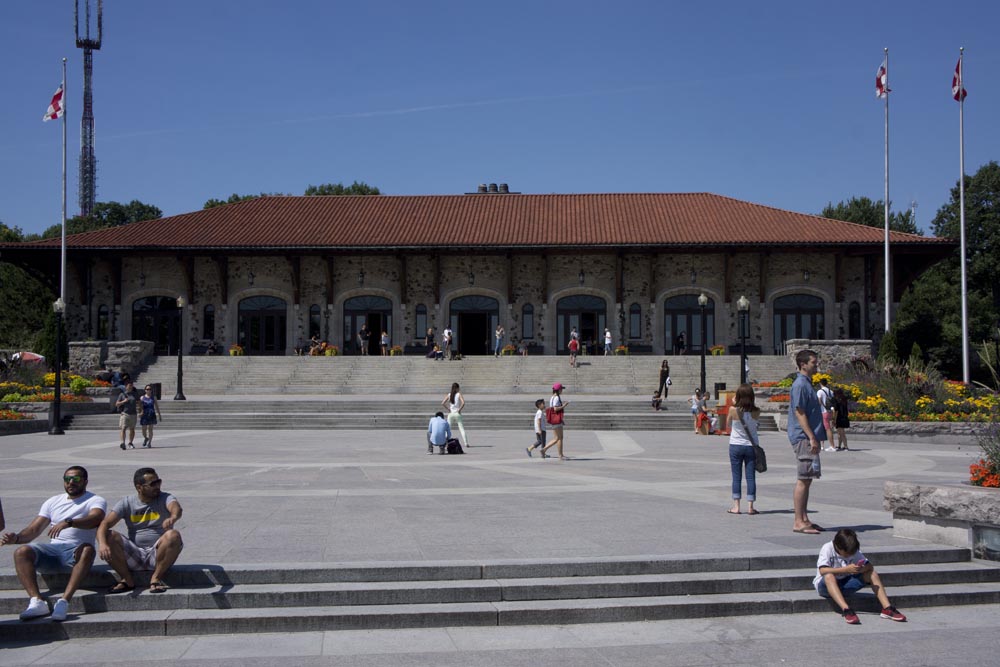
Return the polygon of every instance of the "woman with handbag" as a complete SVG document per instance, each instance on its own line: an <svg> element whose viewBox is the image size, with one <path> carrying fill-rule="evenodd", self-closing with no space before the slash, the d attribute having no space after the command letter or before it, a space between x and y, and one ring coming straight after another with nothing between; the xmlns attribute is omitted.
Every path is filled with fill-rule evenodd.
<svg viewBox="0 0 1000 667"><path fill-rule="evenodd" d="M746 469L748 515L760 514L754 507L756 492L755 470L756 458L756 449L759 445L758 434L758 422L760 411L755 405L753 387L748 384L741 384L736 392L734 404L729 410L728 418L731 429L729 447L729 454L732 476L732 505L727 513L740 514L740 505L743 469Z"/></svg>
<svg viewBox="0 0 1000 667"><path fill-rule="evenodd" d="M563 442L564 408L570 403L567 401L563 401L561 397L561 392L565 387L557 382L552 386L552 395L549 402L549 407L546 411L546 420L554 437L552 441L542 449L543 458L547 450L556 445L558 446L558 452L560 460L566 460L563 450Z"/></svg>

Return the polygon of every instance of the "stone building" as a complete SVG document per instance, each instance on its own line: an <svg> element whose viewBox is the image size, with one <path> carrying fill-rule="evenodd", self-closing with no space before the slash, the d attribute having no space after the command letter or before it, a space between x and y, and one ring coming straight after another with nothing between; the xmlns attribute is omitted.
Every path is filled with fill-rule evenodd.
<svg viewBox="0 0 1000 667"><path fill-rule="evenodd" d="M458 350L466 354L487 353L497 323L504 325L508 340L524 341L534 353L564 353L572 326L587 340L602 341L605 327L634 353L672 353L678 333L685 333L688 354L701 351L702 311L697 297L705 294L705 344L732 347L739 343L737 301L743 295L750 301L748 343L751 353L779 353L790 338L856 339L870 336L883 322L883 230L787 211L706 193L526 195L495 191L443 196L268 196L220 207L67 237L67 323L71 340L151 340L159 353L174 353L181 339L188 353L213 339L222 348L239 341L249 354L290 354L298 339L317 335L349 354L357 353L356 334L363 323L373 332L373 349L383 329L402 347L422 342L427 327L455 329ZM922 271L954 250L953 240L891 233L893 302ZM0 257L58 285L59 239L0 246Z"/></svg>

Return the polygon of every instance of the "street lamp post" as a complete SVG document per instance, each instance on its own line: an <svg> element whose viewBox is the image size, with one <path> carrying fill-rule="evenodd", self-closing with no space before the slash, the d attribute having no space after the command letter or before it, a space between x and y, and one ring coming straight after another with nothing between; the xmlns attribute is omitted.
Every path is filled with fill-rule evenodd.
<svg viewBox="0 0 1000 667"><path fill-rule="evenodd" d="M741 371L741 384L747 383L747 371L746 340L748 335L749 317L749 310L750 302L744 295L738 299L737 303L739 314L740 351Z"/></svg>
<svg viewBox="0 0 1000 667"><path fill-rule="evenodd" d="M706 326L706 308L708 301L708 297L702 292L698 298L698 302L701 312L701 381L700 386L704 397L706 391L706 347L707 343Z"/></svg>
<svg viewBox="0 0 1000 667"><path fill-rule="evenodd" d="M179 309L178 330L177 342L178 344L177 369L177 389L173 400L186 400L183 390L183 341L184 337L183 316L183 310L186 302L183 296L179 296L176 301L177 307Z"/></svg>
<svg viewBox="0 0 1000 667"><path fill-rule="evenodd" d="M54 380L54 396L49 427L48 435L63 435L64 431L61 427L61 383L62 347L62 322L65 305L64 300L60 297L53 304L56 321L55 375Z"/></svg>

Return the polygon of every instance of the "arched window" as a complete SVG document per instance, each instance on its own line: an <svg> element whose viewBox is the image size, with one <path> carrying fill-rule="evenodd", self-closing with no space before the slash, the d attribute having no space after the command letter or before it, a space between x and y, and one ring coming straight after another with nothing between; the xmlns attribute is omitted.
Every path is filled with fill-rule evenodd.
<svg viewBox="0 0 1000 667"><path fill-rule="evenodd" d="M427 311L426 305L422 304L418 304L415 311L416 315L415 322L415 330L414 332L415 338L423 338L426 334L428 328Z"/></svg>
<svg viewBox="0 0 1000 667"><path fill-rule="evenodd" d="M98 309L97 332L97 338L103 340L107 340L109 337L110 324L109 315L109 309L107 305L101 305Z"/></svg>
<svg viewBox="0 0 1000 667"><path fill-rule="evenodd" d="M309 337L317 336L321 336L321 325L320 316L321 310L319 305L314 304L310 306L309 313Z"/></svg>
<svg viewBox="0 0 1000 667"><path fill-rule="evenodd" d="M212 340L215 338L215 309L213 305L209 304L204 307L203 312L203 331L202 338Z"/></svg>
<svg viewBox="0 0 1000 667"><path fill-rule="evenodd" d="M673 354L700 354L702 341L701 309L697 294L687 294L668 298L664 304L664 320L665 350L673 350ZM709 297L705 309L705 346L710 347L715 344L714 331L714 300ZM683 334L684 347L679 344L679 338Z"/></svg>
<svg viewBox="0 0 1000 667"><path fill-rule="evenodd" d="M285 353L286 341L287 305L285 301L276 297L262 295L250 297L241 300L238 307L238 342L244 347L246 354L281 355Z"/></svg>
<svg viewBox="0 0 1000 667"><path fill-rule="evenodd" d="M860 304L856 301L849 304L849 338L857 340L861 338L861 311Z"/></svg>
<svg viewBox="0 0 1000 667"><path fill-rule="evenodd" d="M449 303L449 320L454 336L453 348L464 355L491 353L494 339L494 332L499 322L499 302L495 298L483 295L472 294L455 298Z"/></svg>
<svg viewBox="0 0 1000 667"><path fill-rule="evenodd" d="M567 346L572 332L575 328L582 345L596 347L603 344L603 332L606 327L607 313L606 301L600 297L583 294L579 294L560 298L556 304L557 314L556 324L557 328L557 351L561 353L567 352Z"/></svg>
<svg viewBox="0 0 1000 667"><path fill-rule="evenodd" d="M638 303L633 303L629 308L629 339L642 339L642 327L641 308Z"/></svg>
<svg viewBox="0 0 1000 667"><path fill-rule="evenodd" d="M178 342L180 338L181 312L177 305L177 300L175 296L150 296L135 300L132 305L132 327L131 334L133 339L150 341L154 343L155 354L163 354L172 355L177 353Z"/></svg>
<svg viewBox="0 0 1000 667"><path fill-rule="evenodd" d="M534 339L534 310L532 304L524 304L522 308L522 330L521 339Z"/></svg>
<svg viewBox="0 0 1000 667"><path fill-rule="evenodd" d="M789 339L825 339L824 302L820 297L806 294L792 294L775 299L773 303L773 321L774 327L773 332L774 354L784 354L784 342Z"/></svg>

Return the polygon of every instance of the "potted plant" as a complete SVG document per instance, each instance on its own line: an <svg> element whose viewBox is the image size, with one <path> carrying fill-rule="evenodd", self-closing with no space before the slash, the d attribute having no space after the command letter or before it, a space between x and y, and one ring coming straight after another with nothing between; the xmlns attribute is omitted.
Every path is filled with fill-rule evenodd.
<svg viewBox="0 0 1000 667"><path fill-rule="evenodd" d="M403 356L403 349L399 344L393 345L390 349L390 356Z"/></svg>
<svg viewBox="0 0 1000 667"><path fill-rule="evenodd" d="M615 355L622 356L628 355L629 353L628 347L624 345L620 345L615 348L614 353Z"/></svg>
<svg viewBox="0 0 1000 667"><path fill-rule="evenodd" d="M336 345L326 345L323 352L324 356L338 356L339 350Z"/></svg>
<svg viewBox="0 0 1000 667"><path fill-rule="evenodd" d="M237 343L233 343L229 348L229 352L230 356L243 356L245 352L243 347Z"/></svg>
<svg viewBox="0 0 1000 667"><path fill-rule="evenodd" d="M720 344L716 345L710 347L709 350L710 354L714 356L719 356L724 355L725 351L725 347Z"/></svg>
<svg viewBox="0 0 1000 667"><path fill-rule="evenodd" d="M504 356L511 356L515 354L516 350L515 346L512 344L508 344L502 348L501 353Z"/></svg>

